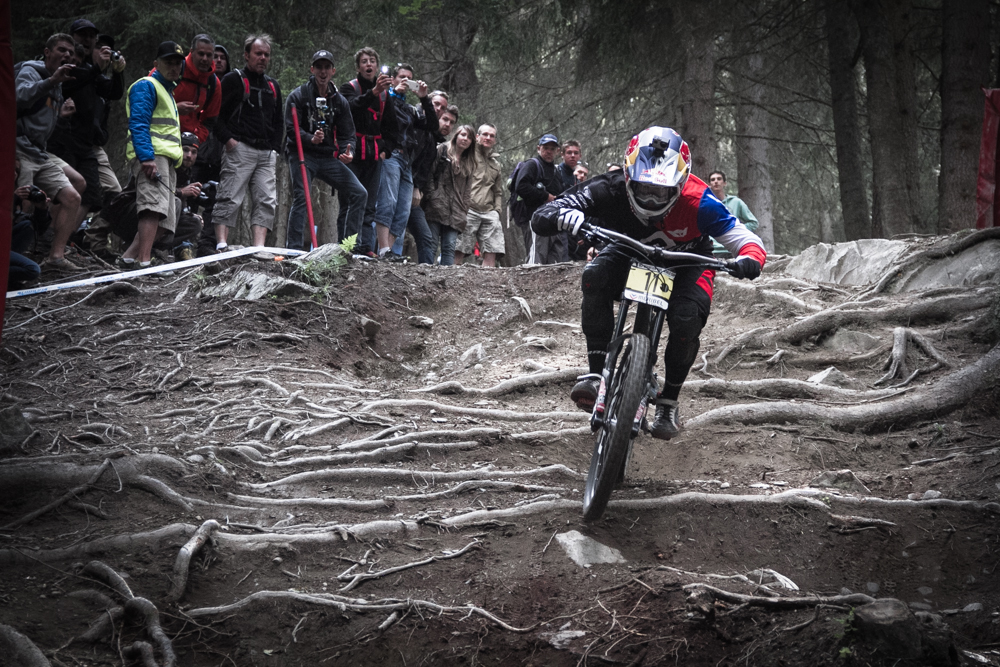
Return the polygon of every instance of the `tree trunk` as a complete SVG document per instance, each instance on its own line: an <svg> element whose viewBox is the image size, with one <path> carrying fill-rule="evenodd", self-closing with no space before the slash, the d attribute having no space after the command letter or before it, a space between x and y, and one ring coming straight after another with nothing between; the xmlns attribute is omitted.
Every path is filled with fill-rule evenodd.
<svg viewBox="0 0 1000 667"><path fill-rule="evenodd" d="M905 26L890 26L890 14L894 20L902 14L897 11L889 11L902 0L852 0L852 6L861 26L867 88L867 103L873 174L873 235L888 237L917 231L918 189L914 177L917 161L915 134L907 129L916 119L907 116L907 110L911 108L904 99L912 95L913 83L911 78L908 90L900 91L897 61L897 52L894 34L905 31Z"/></svg>
<svg viewBox="0 0 1000 667"><path fill-rule="evenodd" d="M679 109L681 122L675 128L689 145L691 151L692 173L706 180L708 174L717 168L718 158L717 138L714 130L715 116L714 87L717 52L712 21L700 19L698 10L692 10L691 23L681 27L685 56L680 93Z"/></svg>
<svg viewBox="0 0 1000 667"><path fill-rule="evenodd" d="M452 104L461 101L463 107L470 109L476 108L480 84L476 71L474 62L469 52L478 31L478 25L460 16L450 25L442 26L442 33L448 37L444 40L445 52L445 60L449 65L442 77L442 86L452 97Z"/></svg>
<svg viewBox="0 0 1000 667"><path fill-rule="evenodd" d="M763 107L765 92L764 85L758 82L765 76L763 55L755 53L746 57L748 84L740 98L736 113L737 135L736 139L739 188L738 193L760 222L756 233L760 236L769 252L775 251L773 217L772 181L769 159L769 114Z"/></svg>
<svg viewBox="0 0 1000 667"><path fill-rule="evenodd" d="M941 123L941 164L938 186L938 232L947 233L973 227L975 223L977 175L983 108L980 86L988 85L990 62L990 9L988 0L944 0L942 10L943 17L941 95L942 114Z"/></svg>
<svg viewBox="0 0 1000 667"><path fill-rule="evenodd" d="M846 0L829 0L826 4L826 32L828 47L831 94L836 146L840 196L843 218L843 229L845 240L851 241L872 236L871 221L866 194L861 148L861 133L858 117L858 103L856 95L855 66L853 45L858 41L854 20Z"/></svg>

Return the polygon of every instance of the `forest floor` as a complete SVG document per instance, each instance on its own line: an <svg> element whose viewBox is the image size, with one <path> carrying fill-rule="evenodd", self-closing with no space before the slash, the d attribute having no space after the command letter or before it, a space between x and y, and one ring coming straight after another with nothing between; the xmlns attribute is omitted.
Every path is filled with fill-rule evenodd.
<svg viewBox="0 0 1000 667"><path fill-rule="evenodd" d="M719 278L700 357L680 398L686 429L669 443L639 436L626 480L598 522L581 521L581 494L593 444L586 419L567 397L586 357L579 316L581 264L489 270L349 261L317 297L209 298L202 291L253 272L287 276L290 263L247 259L215 268L135 280L127 285L9 300L1 364L3 403L26 417L29 432L0 459L0 618L39 648L52 665L123 665L135 660L158 665L767 665L934 664L933 641L908 657L870 643L854 621L860 595L897 599L946 623L950 664L1000 664L1000 398L995 387L996 349L973 330L995 285L872 296L865 288L813 283L781 274L780 261L753 285ZM947 365L910 378L909 370L876 386L901 326L925 340ZM575 531L616 551L619 561L577 566L562 544ZM802 382L830 365L847 374L843 387ZM797 340L786 332L828 313L841 314ZM908 366L928 368L935 359L911 345ZM934 393L957 386L969 392L954 407ZM860 307L878 315L843 319Z"/></svg>

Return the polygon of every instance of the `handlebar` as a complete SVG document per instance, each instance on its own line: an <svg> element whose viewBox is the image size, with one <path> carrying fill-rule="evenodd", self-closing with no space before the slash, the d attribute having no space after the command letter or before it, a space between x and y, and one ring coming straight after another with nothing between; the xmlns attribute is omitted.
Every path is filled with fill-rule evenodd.
<svg viewBox="0 0 1000 667"><path fill-rule="evenodd" d="M704 267L732 274L735 260L721 260L693 253L677 251L669 251L657 246L649 245L620 233L585 222L580 227L581 234L590 241L602 241L606 243L618 242L627 245L641 253L647 256L667 261L677 261L692 262Z"/></svg>

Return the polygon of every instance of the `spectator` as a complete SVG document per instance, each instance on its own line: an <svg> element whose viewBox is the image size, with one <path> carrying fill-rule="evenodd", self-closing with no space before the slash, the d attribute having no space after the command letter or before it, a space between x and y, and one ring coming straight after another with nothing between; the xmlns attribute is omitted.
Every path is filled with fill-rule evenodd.
<svg viewBox="0 0 1000 667"><path fill-rule="evenodd" d="M265 74L271 58L271 36L264 34L248 36L244 44L245 71L235 70L225 75L221 83L222 103L215 131L224 148L217 200L213 216L217 240L216 251L226 250L229 229L235 226L238 213L249 186L253 208L251 218L252 242L253 246L264 246L267 233L273 228L276 204L276 153L281 149L283 118L280 88L276 82Z"/></svg>
<svg viewBox="0 0 1000 667"><path fill-rule="evenodd" d="M563 144L562 149L563 162L556 167L557 173L561 181L564 190L574 186L578 181L575 176L575 171L580 163L582 155L581 146L579 142L575 140L568 140Z"/></svg>
<svg viewBox="0 0 1000 667"><path fill-rule="evenodd" d="M176 205L177 223L173 234L168 234L153 247L159 247L168 255L182 261L194 258L194 249L203 228L203 217L196 212L201 204L202 183L193 180L193 168L196 163L200 146L200 142L196 134L189 132L182 132L183 163L177 170L175 193L177 199ZM208 191L205 195L210 199L214 197L214 192Z"/></svg>
<svg viewBox="0 0 1000 667"><path fill-rule="evenodd" d="M537 147L537 157L525 161L517 176L514 186L515 193L524 201L526 214L529 220L534 211L546 203L553 200L563 191L562 182L553 163L560 146L557 139L553 134L545 134L539 139ZM528 264L551 264L567 260L567 236L560 233L550 236L540 236L532 232L529 225L521 228L524 233Z"/></svg>
<svg viewBox="0 0 1000 667"><path fill-rule="evenodd" d="M34 247L36 232L43 232L50 222L47 197L43 191L32 185L25 185L15 189L13 200L12 232L8 278L8 288L13 289L20 289L27 283L37 280L40 274L40 267L33 261L23 255ZM15 158L15 183L20 174L21 168L19 159Z"/></svg>
<svg viewBox="0 0 1000 667"><path fill-rule="evenodd" d="M573 172L575 183L580 183L589 179L589 167L585 163L581 162L576 167Z"/></svg>
<svg viewBox="0 0 1000 667"><path fill-rule="evenodd" d="M418 131L419 144L413 160L412 170L414 187L410 212L406 227L412 235L416 245L418 262L425 264L433 264L437 255L437 238L429 227L422 201L431 186L434 167L438 157L438 146L444 142L458 116L457 107L448 105L447 92L435 91L428 95L437 116L439 127L437 131ZM403 251L402 239L397 239L392 250L400 255Z"/></svg>
<svg viewBox="0 0 1000 667"><path fill-rule="evenodd" d="M566 232L567 236L567 244L568 260L577 261L584 261L590 259L589 254L593 247L593 245L584 239ZM589 166L585 163L581 161L577 165L574 171L574 176L576 183L581 183L589 179Z"/></svg>
<svg viewBox="0 0 1000 667"><path fill-rule="evenodd" d="M216 239L213 218L215 202L215 189L221 176L221 168L223 149L213 126L209 131L208 139L200 143L197 160L191 177L213 190L213 196L199 209L204 223L198 242L197 256L206 256L216 253ZM229 53L223 45L216 44L214 48L214 62L215 74L220 83L220 92L222 78L229 73ZM221 109L221 91L219 95Z"/></svg>
<svg viewBox="0 0 1000 667"><path fill-rule="evenodd" d="M390 252L395 240L405 232L412 202L413 186L411 166L420 142L420 130L437 131L439 127L437 116L428 95L427 84L422 81L414 81L412 67L401 62L395 67L389 97L393 99L397 125L396 132L386 138L385 157L382 167L375 216L378 257L402 262L402 256ZM420 108L406 104L406 90L414 90L420 101Z"/></svg>
<svg viewBox="0 0 1000 667"><path fill-rule="evenodd" d="M126 153L132 175L136 182L136 206L138 217L138 229L135 237L118 262L119 267L127 270L151 266L152 246L157 237L176 229L176 208L174 192L176 181L176 168L181 166L183 158L179 117L177 107L171 95L176 81L180 78L184 60L184 50L175 42L167 41L160 44L157 52L154 71L133 83L126 95L126 107L128 115L128 139Z"/></svg>
<svg viewBox="0 0 1000 667"><path fill-rule="evenodd" d="M34 184L50 195L59 206L54 219L55 234L48 256L42 264L43 268L62 271L79 271L78 267L65 258L65 245L77 226L77 214L81 199L79 193L70 183L63 170L54 164L46 150L47 142L53 131L63 105L62 84L72 79L75 66L70 63L74 52L74 41L69 35L59 33L49 37L44 50L43 60L25 62L17 73L15 80L17 114L16 131L16 155L22 164L17 186Z"/></svg>
<svg viewBox="0 0 1000 667"><path fill-rule="evenodd" d="M461 125L451 140L438 147L429 190L424 203L428 224L434 237L433 247L441 246L440 265L445 266L454 265L456 241L467 224L469 207L469 180L475 167L475 129L470 125Z"/></svg>
<svg viewBox="0 0 1000 667"><path fill-rule="evenodd" d="M190 51L186 57L182 77L173 92L173 96L177 104L181 125L181 131L193 133L197 136L199 143L206 141L210 131L216 122L221 104L221 93L219 81L215 73L215 49L214 40L206 34L199 34L193 39Z"/></svg>
<svg viewBox="0 0 1000 667"><path fill-rule="evenodd" d="M332 52L321 50L313 54L309 80L287 96L284 116L286 128L286 151L293 188L293 201L289 212L286 247L294 249L306 249L310 246L304 238L304 225L306 217L305 186L303 181L292 117L292 109L297 109L299 132L309 184L317 177L329 184L338 192L345 221L345 236L358 235L361 229L368 196L365 189L348 166L353 160L356 143L355 129L349 104L332 82L335 72Z"/></svg>
<svg viewBox="0 0 1000 667"><path fill-rule="evenodd" d="M476 136L476 165L470 178L470 206L467 215L467 224L458 241L455 253L455 264L462 264L465 256L473 253L477 242L483 259L482 266L495 268L497 255L502 255L505 250L503 230L500 221L500 211L502 204L503 180L499 163L492 154L497 138L496 127L490 124L482 124Z"/></svg>
<svg viewBox="0 0 1000 667"><path fill-rule="evenodd" d="M725 173L721 171L713 171L709 177L709 186L714 196L725 205L730 212L752 232L756 232L759 222L749 209L743 200L736 196L726 194L727 180ZM718 241L713 238L713 254L718 257L726 258L732 255Z"/></svg>
<svg viewBox="0 0 1000 667"><path fill-rule="evenodd" d="M362 230L355 247L355 254L375 256L376 243L374 223L381 173L382 163L386 157L385 148L386 138L396 132L397 123L393 100L388 94L392 79L387 73L379 71L379 57L376 51L368 46L354 53L357 77L341 86L340 92L349 102L358 142L354 158L348 166L366 190L367 200L362 223ZM338 241L346 237L346 216L349 207L342 201L338 218Z"/></svg>

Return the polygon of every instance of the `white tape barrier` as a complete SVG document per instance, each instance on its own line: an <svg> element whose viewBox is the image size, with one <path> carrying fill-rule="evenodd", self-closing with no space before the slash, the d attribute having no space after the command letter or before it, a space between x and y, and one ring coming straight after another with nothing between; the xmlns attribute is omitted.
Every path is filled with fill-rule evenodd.
<svg viewBox="0 0 1000 667"><path fill-rule="evenodd" d="M7 299L52 292L79 287L130 279L153 274L177 271L196 266L262 252L267 252L279 256L295 257L306 254L305 251L282 248L262 247L247 247L242 249L229 251L223 253L141 269L111 274L80 280L34 288L15 291L6 293Z"/></svg>

